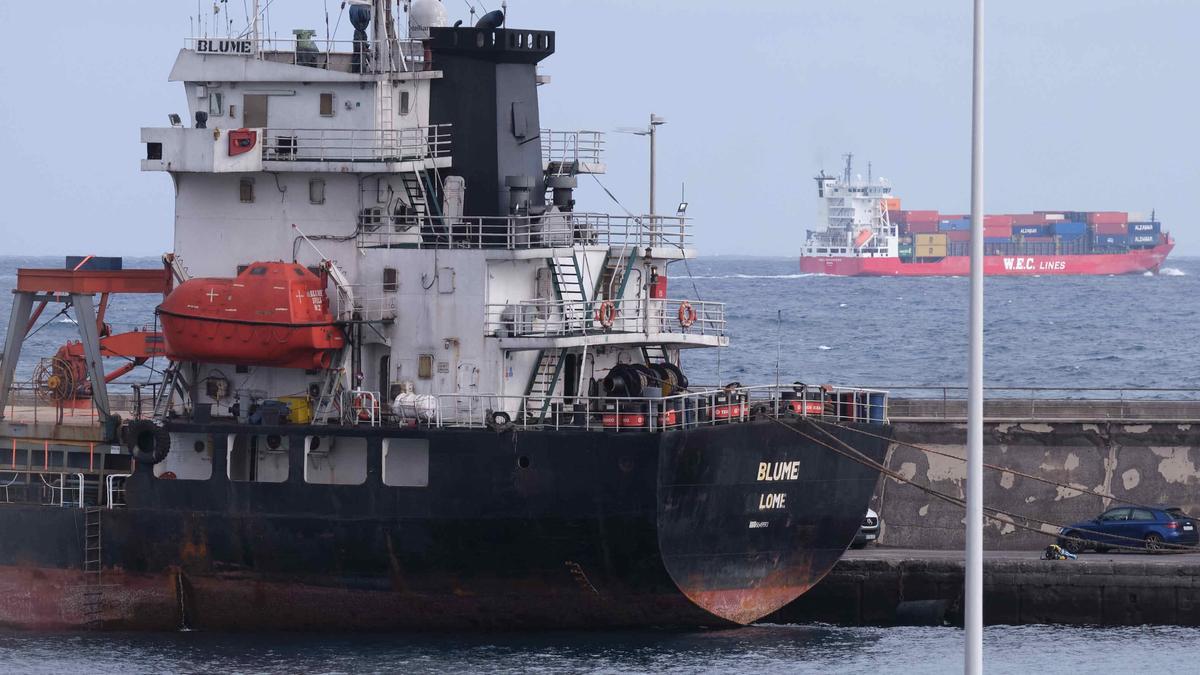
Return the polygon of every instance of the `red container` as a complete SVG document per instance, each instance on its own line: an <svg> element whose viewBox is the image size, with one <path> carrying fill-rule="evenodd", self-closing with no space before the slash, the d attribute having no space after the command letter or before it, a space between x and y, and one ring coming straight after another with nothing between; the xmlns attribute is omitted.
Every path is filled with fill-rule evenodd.
<svg viewBox="0 0 1200 675"><path fill-rule="evenodd" d="M1096 235L1123 235L1127 234L1128 226L1125 222L1120 223L1094 223L1093 228Z"/></svg>
<svg viewBox="0 0 1200 675"><path fill-rule="evenodd" d="M1129 215L1125 212L1090 212L1087 217L1087 222L1093 225L1106 224L1104 225L1121 224L1127 224Z"/></svg>
<svg viewBox="0 0 1200 675"><path fill-rule="evenodd" d="M1012 226L996 227L985 226L984 233L985 238L1011 238L1012 234Z"/></svg>
<svg viewBox="0 0 1200 675"><path fill-rule="evenodd" d="M1028 226L1045 225L1047 221L1044 214L1040 213L1034 213L1032 214L1015 214L1011 216L1013 220L1013 225L1018 226Z"/></svg>
<svg viewBox="0 0 1200 675"><path fill-rule="evenodd" d="M889 210L888 213L889 221L893 224L903 224L907 222L906 212L897 210Z"/></svg>
<svg viewBox="0 0 1200 675"><path fill-rule="evenodd" d="M909 224L931 222L936 224L940 219L940 214L936 211L906 211L906 219Z"/></svg>
<svg viewBox="0 0 1200 675"><path fill-rule="evenodd" d="M984 223L985 228L1011 228L1014 223L1014 219L1012 216L1004 215L992 215L990 216L985 216Z"/></svg>
<svg viewBox="0 0 1200 675"><path fill-rule="evenodd" d="M948 241L955 242L968 242L971 238L971 230L953 230L944 232L947 235Z"/></svg>
<svg viewBox="0 0 1200 675"><path fill-rule="evenodd" d="M907 231L914 234L934 234L939 232L939 223L935 220L928 222L919 222L917 223L909 222L907 226Z"/></svg>

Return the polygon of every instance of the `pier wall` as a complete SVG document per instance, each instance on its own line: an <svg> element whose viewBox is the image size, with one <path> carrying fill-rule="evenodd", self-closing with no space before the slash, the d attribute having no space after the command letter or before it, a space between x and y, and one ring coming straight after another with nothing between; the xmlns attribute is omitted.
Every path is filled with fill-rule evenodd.
<svg viewBox="0 0 1200 675"><path fill-rule="evenodd" d="M1055 524L1022 522L1049 534L1058 534L1057 525L1091 519L1115 501L1077 490L1081 487L1137 504L1180 506L1193 515L1200 515L1200 406L1193 402L1152 402L1073 401L1050 405L1044 401L990 401L985 414L985 462L1013 469L1014 473L984 470L986 506ZM963 509L885 476L877 487L873 506L883 521L879 542L882 546L915 549L961 549L964 545ZM891 408L896 439L960 458L965 457L966 426L960 402L896 401ZM929 454L901 444L893 444L886 458L887 466L901 475L945 493L965 498L965 461ZM985 530L985 548L995 550L1030 550L1044 548L1052 538L1020 528L1017 523L989 521ZM1055 486L1024 477L1017 472L1046 478L1070 487Z"/></svg>

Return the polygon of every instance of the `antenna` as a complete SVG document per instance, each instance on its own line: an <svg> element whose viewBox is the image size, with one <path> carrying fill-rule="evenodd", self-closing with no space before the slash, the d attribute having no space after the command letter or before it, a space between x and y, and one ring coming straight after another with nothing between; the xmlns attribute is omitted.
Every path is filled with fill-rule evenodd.
<svg viewBox="0 0 1200 675"><path fill-rule="evenodd" d="M848 186L851 182L853 153L848 153L843 156L845 160L844 177L844 181Z"/></svg>
<svg viewBox="0 0 1200 675"><path fill-rule="evenodd" d="M872 181L872 170L873 166L871 162L868 162L868 172L867 181L868 185L870 185Z"/></svg>

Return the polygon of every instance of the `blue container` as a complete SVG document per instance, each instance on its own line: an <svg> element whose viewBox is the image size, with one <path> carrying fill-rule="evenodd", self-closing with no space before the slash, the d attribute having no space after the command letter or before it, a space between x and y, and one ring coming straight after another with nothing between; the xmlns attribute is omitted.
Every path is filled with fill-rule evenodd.
<svg viewBox="0 0 1200 675"><path fill-rule="evenodd" d="M1014 235L1027 236L1025 237L1032 236L1038 237L1045 236L1049 236L1050 232L1049 226L1039 225L1028 225L1024 226L1017 226L1013 228Z"/></svg>
<svg viewBox="0 0 1200 675"><path fill-rule="evenodd" d="M1158 222L1131 222L1128 226L1129 232L1132 234L1158 234L1161 229L1161 224Z"/></svg>
<svg viewBox="0 0 1200 675"><path fill-rule="evenodd" d="M1052 230L1054 235L1062 236L1077 235L1081 235L1087 232L1087 226L1086 222L1074 221L1057 221L1051 225Z"/></svg>
<svg viewBox="0 0 1200 675"><path fill-rule="evenodd" d="M1059 235L1059 239L1064 242L1076 241L1085 237L1085 233L1077 233L1063 234Z"/></svg>
<svg viewBox="0 0 1200 675"><path fill-rule="evenodd" d="M1011 238L985 238L985 244L1006 244L1011 243Z"/></svg>
<svg viewBox="0 0 1200 675"><path fill-rule="evenodd" d="M939 221L939 230L944 232L947 231L965 231L970 229L970 219L951 219Z"/></svg>
<svg viewBox="0 0 1200 675"><path fill-rule="evenodd" d="M1130 244L1137 246L1154 245L1158 243L1159 237L1155 234L1139 234L1137 235L1130 235L1129 240Z"/></svg>
<svg viewBox="0 0 1200 675"><path fill-rule="evenodd" d="M1101 246L1109 246L1122 247L1128 245L1127 237L1122 235L1097 235L1095 238L1096 245Z"/></svg>

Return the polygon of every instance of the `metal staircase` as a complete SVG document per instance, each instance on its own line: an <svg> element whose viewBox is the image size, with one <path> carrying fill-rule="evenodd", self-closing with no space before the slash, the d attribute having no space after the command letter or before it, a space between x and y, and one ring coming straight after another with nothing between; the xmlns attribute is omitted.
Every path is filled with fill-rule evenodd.
<svg viewBox="0 0 1200 675"><path fill-rule="evenodd" d="M554 391L561 376L567 350L563 349L547 349L539 352L538 363L534 371L527 389L524 401L524 416L532 422L540 424L544 421L552 403Z"/></svg>
<svg viewBox="0 0 1200 675"><path fill-rule="evenodd" d="M584 283L582 270L574 250L567 255L557 256L549 259L549 265L553 274L553 282L556 295L562 303L563 319L564 325L582 326L582 322L591 314L587 310L588 299Z"/></svg>
<svg viewBox="0 0 1200 675"><path fill-rule="evenodd" d="M351 349L347 346L339 352L335 353L330 367L325 372L312 420L313 425L326 425L343 392L343 372L348 372L348 361L351 356ZM339 414L339 423L342 416Z"/></svg>
<svg viewBox="0 0 1200 675"><path fill-rule="evenodd" d="M83 610L87 626L98 627L102 620L103 605L102 566L102 527L101 518L103 511L101 505L87 506L84 512L85 517L84 530L84 599Z"/></svg>
<svg viewBox="0 0 1200 675"><path fill-rule="evenodd" d="M593 294L593 298L600 299L619 300L623 298L632 270L636 264L638 257L638 249L631 249L628 254L615 256L610 252L607 256ZM619 274L619 286L610 294L608 293Z"/></svg>
<svg viewBox="0 0 1200 675"><path fill-rule="evenodd" d="M663 345L651 344L642 346L643 356L647 365L670 363L670 359L666 349Z"/></svg>
<svg viewBox="0 0 1200 675"><path fill-rule="evenodd" d="M183 364L179 362L172 361L164 371L162 383L155 400L151 419L157 422L165 420L172 407L172 401L182 379L179 371Z"/></svg>

